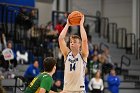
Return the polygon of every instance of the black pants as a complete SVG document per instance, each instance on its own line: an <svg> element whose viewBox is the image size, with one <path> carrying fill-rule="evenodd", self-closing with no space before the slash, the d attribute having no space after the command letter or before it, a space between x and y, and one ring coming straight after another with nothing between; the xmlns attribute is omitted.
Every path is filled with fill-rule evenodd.
<svg viewBox="0 0 140 93"><path fill-rule="evenodd" d="M92 93L101 93L101 90L99 89L94 89L93 88Z"/></svg>
<svg viewBox="0 0 140 93"><path fill-rule="evenodd" d="M113 67L113 65L109 63L106 63L102 65L102 71L105 75L106 74L110 73L110 71Z"/></svg>

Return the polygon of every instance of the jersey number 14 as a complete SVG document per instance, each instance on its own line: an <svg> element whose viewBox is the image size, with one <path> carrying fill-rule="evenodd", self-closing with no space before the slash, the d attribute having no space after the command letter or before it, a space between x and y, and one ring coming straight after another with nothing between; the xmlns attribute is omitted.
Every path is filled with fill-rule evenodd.
<svg viewBox="0 0 140 93"><path fill-rule="evenodd" d="M70 66L70 71L74 70L75 72L76 67L76 63L71 63Z"/></svg>

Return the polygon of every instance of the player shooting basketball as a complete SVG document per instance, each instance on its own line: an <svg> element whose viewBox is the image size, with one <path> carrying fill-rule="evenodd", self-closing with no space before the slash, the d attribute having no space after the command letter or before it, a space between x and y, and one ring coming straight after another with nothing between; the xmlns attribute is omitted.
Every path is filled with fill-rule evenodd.
<svg viewBox="0 0 140 93"><path fill-rule="evenodd" d="M62 31L59 36L59 43L60 49L64 57L65 63L64 80L64 86L63 91L67 93L74 93L72 92L78 93L76 92L81 93L85 92L85 86L84 82L85 70L87 61L88 53L89 55L88 50L88 43L87 36L86 32L84 28L84 15L83 15L80 22L80 31L81 39L79 36L75 35L71 35L70 38L70 50L66 45L66 44L65 40L64 40L67 33L68 29L70 25L69 21L67 19L67 23Z"/></svg>

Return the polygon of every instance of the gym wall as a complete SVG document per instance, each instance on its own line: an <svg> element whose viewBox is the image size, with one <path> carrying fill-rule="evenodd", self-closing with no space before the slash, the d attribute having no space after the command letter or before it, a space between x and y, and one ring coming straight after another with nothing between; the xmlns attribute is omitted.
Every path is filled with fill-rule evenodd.
<svg viewBox="0 0 140 93"><path fill-rule="evenodd" d="M35 7L39 9L39 25L44 24L45 24L49 21L51 21L52 5L52 3L39 2L35 2Z"/></svg>
<svg viewBox="0 0 140 93"><path fill-rule="evenodd" d="M127 30L127 32L132 32L132 0L103 0L103 7L102 5L103 12L103 16L109 17L110 22L116 22L118 25L118 27L125 27Z"/></svg>
<svg viewBox="0 0 140 93"><path fill-rule="evenodd" d="M102 16L110 17L109 18L110 23L111 22L115 22L117 23L119 27L127 27L125 28L129 31L127 32L132 32L132 0L69 0L71 1L70 5L71 3L70 7L71 5L71 11L74 10L78 10L84 12L85 14L94 15L95 15L96 11L98 11L98 10L102 12Z"/></svg>

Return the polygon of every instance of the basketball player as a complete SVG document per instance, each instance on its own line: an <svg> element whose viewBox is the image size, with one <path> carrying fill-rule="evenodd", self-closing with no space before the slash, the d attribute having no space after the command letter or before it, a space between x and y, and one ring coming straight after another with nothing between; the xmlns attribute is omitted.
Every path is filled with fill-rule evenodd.
<svg viewBox="0 0 140 93"><path fill-rule="evenodd" d="M36 77L33 79L33 80L26 89L24 93L54 93L54 92L50 90L52 85L53 79L52 80L52 76L55 72L56 68L56 60L52 57L48 57L45 59L44 60L43 64L44 68L44 72L40 74Z"/></svg>
<svg viewBox="0 0 140 93"><path fill-rule="evenodd" d="M83 24L84 26L84 14L80 22L80 29L81 39L79 36L75 35L71 35L70 38L70 48L67 47L66 44L65 40L64 40L67 33L68 29L70 25L67 19L67 23L62 31L59 36L59 43L60 49L64 57L65 63L64 80L64 86L63 91L67 93L81 93L85 92L85 87L84 83L85 73L86 66L88 54L88 44L87 35L86 33Z"/></svg>

